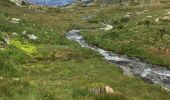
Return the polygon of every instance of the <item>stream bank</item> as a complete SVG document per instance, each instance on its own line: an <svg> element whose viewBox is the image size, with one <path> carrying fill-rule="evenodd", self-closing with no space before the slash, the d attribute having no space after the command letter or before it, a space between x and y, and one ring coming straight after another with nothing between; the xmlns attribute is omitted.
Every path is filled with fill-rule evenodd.
<svg viewBox="0 0 170 100"><path fill-rule="evenodd" d="M100 48L89 45L83 38L80 34L79 35L80 30L72 30L66 33L66 38L70 40L76 41L77 42L84 48L88 48L97 52L103 56L105 60L109 61L117 65L123 70L125 75L130 76L138 76L142 78L144 80L148 82L161 85L163 88L169 91L170 91L170 71L166 68L162 66L155 65L149 64L140 60L141 59L136 58L128 57L125 55L116 54L112 52L104 50Z"/></svg>

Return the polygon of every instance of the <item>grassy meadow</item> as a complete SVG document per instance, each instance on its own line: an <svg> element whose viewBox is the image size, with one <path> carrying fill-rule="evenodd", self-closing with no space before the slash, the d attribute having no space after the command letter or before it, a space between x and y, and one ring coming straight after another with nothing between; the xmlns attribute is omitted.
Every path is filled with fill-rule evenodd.
<svg viewBox="0 0 170 100"><path fill-rule="evenodd" d="M169 31L170 22L160 22L156 23L155 19L160 16L163 16L166 12L165 10L170 9L170 6L150 7L148 6L144 8L131 6L127 8L122 6L118 8L113 6L101 7L100 6L84 7L79 6L70 8L37 8L25 7L21 8L6 0L0 0L0 42L3 42L4 33L8 35L10 39L10 44L1 46L0 51L0 100L169 100L170 92L166 91L160 86L144 82L140 77L129 77L124 75L121 69L112 63L106 61L97 53L88 49L82 48L75 42L65 39L65 33L72 29L82 29L81 33L87 41L91 44L114 52L138 57L149 61L153 63L170 67L170 55L169 51L170 45L170 38ZM107 23L115 27L110 31L106 31L99 29L101 26L99 22ZM98 89L108 85L116 92L113 94L108 94ZM39 39L33 40L28 38L26 34L33 34ZM91 14L95 14L98 16L85 20L81 17L93 15ZM129 19L122 17L128 13L133 13ZM12 22L13 18L21 19L16 23ZM140 15L136 15L135 12L142 12L146 11ZM163 35L162 35L161 31L165 31ZM153 16L150 18L145 16Z"/></svg>

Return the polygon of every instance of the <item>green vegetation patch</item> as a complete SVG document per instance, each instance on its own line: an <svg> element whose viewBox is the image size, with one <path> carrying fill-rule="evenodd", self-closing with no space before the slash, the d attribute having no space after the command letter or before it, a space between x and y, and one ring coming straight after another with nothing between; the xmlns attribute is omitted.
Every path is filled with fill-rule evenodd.
<svg viewBox="0 0 170 100"><path fill-rule="evenodd" d="M37 49L36 48L33 44L26 42L22 43L21 41L17 40L11 40L10 44L18 48L19 49L23 50L25 53L31 56L33 54L38 53Z"/></svg>

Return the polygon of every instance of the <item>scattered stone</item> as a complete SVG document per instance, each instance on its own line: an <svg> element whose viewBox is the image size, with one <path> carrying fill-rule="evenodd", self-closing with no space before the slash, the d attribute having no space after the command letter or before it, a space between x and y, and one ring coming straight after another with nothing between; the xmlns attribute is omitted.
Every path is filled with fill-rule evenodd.
<svg viewBox="0 0 170 100"><path fill-rule="evenodd" d="M170 16L162 16L164 17L159 17L155 19L155 22L164 21L162 22L167 22L168 21L169 23L170 19Z"/></svg>
<svg viewBox="0 0 170 100"><path fill-rule="evenodd" d="M123 70L123 74L130 77L134 77L134 76L129 67L125 66L121 66L119 67Z"/></svg>
<svg viewBox="0 0 170 100"><path fill-rule="evenodd" d="M132 16L130 15L126 14L128 15L126 15L123 17L129 18Z"/></svg>
<svg viewBox="0 0 170 100"><path fill-rule="evenodd" d="M128 13L123 17L129 18L134 14L132 13Z"/></svg>
<svg viewBox="0 0 170 100"><path fill-rule="evenodd" d="M168 9L163 10L166 12L169 12L170 10Z"/></svg>
<svg viewBox="0 0 170 100"><path fill-rule="evenodd" d="M145 16L148 18L152 18L154 16Z"/></svg>
<svg viewBox="0 0 170 100"><path fill-rule="evenodd" d="M113 26L108 24L100 23L101 24L105 26L104 28L99 28L106 31L109 31L113 29Z"/></svg>
<svg viewBox="0 0 170 100"><path fill-rule="evenodd" d="M163 17L162 17L158 20L163 21L170 21L170 16L165 16Z"/></svg>
<svg viewBox="0 0 170 100"><path fill-rule="evenodd" d="M25 35L26 35L27 31L23 31L22 34Z"/></svg>
<svg viewBox="0 0 170 100"><path fill-rule="evenodd" d="M8 35L6 34L5 38L4 39L5 42L8 46L10 43L10 39Z"/></svg>
<svg viewBox="0 0 170 100"><path fill-rule="evenodd" d="M170 12L165 13L168 15L170 15Z"/></svg>
<svg viewBox="0 0 170 100"><path fill-rule="evenodd" d="M29 39L34 40L38 39L38 37L33 34L28 34L30 35L27 35Z"/></svg>
<svg viewBox="0 0 170 100"><path fill-rule="evenodd" d="M137 16L138 15L144 14L144 12L136 12Z"/></svg>
<svg viewBox="0 0 170 100"><path fill-rule="evenodd" d="M19 78L12 78L13 81L19 81L21 79Z"/></svg>
<svg viewBox="0 0 170 100"><path fill-rule="evenodd" d="M6 46L10 44L10 39L8 35L9 34L3 33L2 34L0 38L1 39L0 42L1 47L2 46Z"/></svg>
<svg viewBox="0 0 170 100"><path fill-rule="evenodd" d="M145 13L149 11L150 10L143 10L145 11L137 12L135 13L138 15L140 15Z"/></svg>
<svg viewBox="0 0 170 100"><path fill-rule="evenodd" d="M16 4L17 6L22 7L21 5L22 5L23 0L9 0L12 2Z"/></svg>
<svg viewBox="0 0 170 100"><path fill-rule="evenodd" d="M22 34L31 40L37 40L39 38L30 32L24 31L23 31Z"/></svg>
<svg viewBox="0 0 170 100"><path fill-rule="evenodd" d="M11 34L14 36L18 36L18 33L14 32Z"/></svg>
<svg viewBox="0 0 170 100"><path fill-rule="evenodd" d="M20 19L16 18L12 18L12 23L17 23L15 24L19 23Z"/></svg>
<svg viewBox="0 0 170 100"><path fill-rule="evenodd" d="M114 93L113 89L109 86L105 86L105 90L107 94L114 94Z"/></svg>
<svg viewBox="0 0 170 100"><path fill-rule="evenodd" d="M150 10L147 9L145 10L144 11L144 12L148 12Z"/></svg>
<svg viewBox="0 0 170 100"><path fill-rule="evenodd" d="M159 22L159 17L155 19L155 22Z"/></svg>
<svg viewBox="0 0 170 100"><path fill-rule="evenodd" d="M0 80L3 80L5 78L1 76L0 75Z"/></svg>

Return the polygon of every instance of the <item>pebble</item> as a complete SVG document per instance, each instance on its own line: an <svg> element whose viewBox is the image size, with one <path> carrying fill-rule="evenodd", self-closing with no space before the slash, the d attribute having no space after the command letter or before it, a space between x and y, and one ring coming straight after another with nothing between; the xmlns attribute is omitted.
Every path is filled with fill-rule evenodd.
<svg viewBox="0 0 170 100"><path fill-rule="evenodd" d="M29 34L28 37L29 39L34 40L38 39L38 37L33 34Z"/></svg>
<svg viewBox="0 0 170 100"><path fill-rule="evenodd" d="M114 94L114 93L113 89L109 86L105 86L105 90L107 94Z"/></svg>
<svg viewBox="0 0 170 100"><path fill-rule="evenodd" d="M1 76L0 75L0 80L3 80L5 78Z"/></svg>
<svg viewBox="0 0 170 100"><path fill-rule="evenodd" d="M16 18L12 18L12 23L19 23L20 19Z"/></svg>
<svg viewBox="0 0 170 100"><path fill-rule="evenodd" d="M19 78L12 78L13 81L19 81L21 79Z"/></svg>

